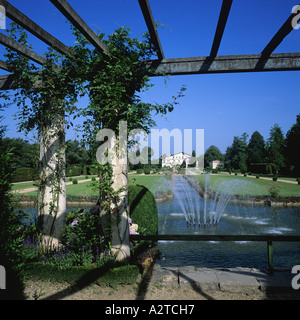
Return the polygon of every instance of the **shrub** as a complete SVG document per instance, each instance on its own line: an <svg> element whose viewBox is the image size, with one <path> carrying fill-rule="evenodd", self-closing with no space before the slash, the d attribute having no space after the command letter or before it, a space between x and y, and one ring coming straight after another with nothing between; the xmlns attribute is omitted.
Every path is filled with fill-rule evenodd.
<svg viewBox="0 0 300 320"><path fill-rule="evenodd" d="M260 175L256 175L256 179L259 179L260 177Z"/></svg>
<svg viewBox="0 0 300 320"><path fill-rule="evenodd" d="M66 176L68 177L73 176L77 176L81 175L82 171L83 173L83 168L79 166L71 166L66 169Z"/></svg>
<svg viewBox="0 0 300 320"><path fill-rule="evenodd" d="M297 180L299 186L300 184L300 178L295 179Z"/></svg>
<svg viewBox="0 0 300 320"><path fill-rule="evenodd" d="M87 250L83 248L90 248L94 254L100 246L100 242L99 238L101 233L101 220L98 211L84 211L83 209L68 211L66 222L63 233L62 240L61 240L64 246L72 250L76 253L82 253ZM104 248L100 248L101 250Z"/></svg>
<svg viewBox="0 0 300 320"><path fill-rule="evenodd" d="M17 182L28 181L34 180L34 174L32 168L26 168L22 167L20 168L16 168L14 173L13 176L13 182Z"/></svg>
<svg viewBox="0 0 300 320"><path fill-rule="evenodd" d="M276 199L279 197L279 193L280 193L281 186L276 183L271 183L271 184L266 186L266 188L271 198Z"/></svg>
<svg viewBox="0 0 300 320"><path fill-rule="evenodd" d="M143 173L143 169L137 169L137 174L142 174Z"/></svg>
<svg viewBox="0 0 300 320"><path fill-rule="evenodd" d="M145 228L147 234L157 234L158 230L158 222L157 205L155 199L153 195L146 187L139 185L129 185L129 198L130 212L130 216L134 224L138 224L139 228Z"/></svg>
<svg viewBox="0 0 300 320"><path fill-rule="evenodd" d="M4 266L6 270L6 276L7 290L0 290L0 300L11 300L20 299L23 294L23 286L20 272L23 268L22 249L22 242L23 238L21 233L23 214L21 211L15 212L12 204L11 184L13 176L13 166L12 168L13 159L12 154L7 152L2 152L0 155L0 217L1 224L0 231L0 264ZM1 132L0 134L0 144L1 142Z"/></svg>
<svg viewBox="0 0 300 320"><path fill-rule="evenodd" d="M144 171L145 174L150 174L151 170L150 168L145 168Z"/></svg>
<svg viewBox="0 0 300 320"><path fill-rule="evenodd" d="M73 184L78 184L78 180L76 179L74 179L72 180Z"/></svg>
<svg viewBox="0 0 300 320"><path fill-rule="evenodd" d="M277 181L278 180L278 176L276 175L273 176L273 181Z"/></svg>

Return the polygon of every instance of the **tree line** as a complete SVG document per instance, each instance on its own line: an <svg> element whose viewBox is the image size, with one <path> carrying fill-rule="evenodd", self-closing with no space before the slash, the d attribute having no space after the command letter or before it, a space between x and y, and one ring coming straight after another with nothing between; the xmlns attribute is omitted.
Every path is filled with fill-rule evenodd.
<svg viewBox="0 0 300 320"><path fill-rule="evenodd" d="M271 127L269 134L269 138L265 141L262 135L257 131L253 132L248 142L248 133L243 133L240 137L236 135L233 139L232 145L227 147L225 154L222 154L220 150L214 145L210 146L206 151L204 156L205 162L205 167L209 166L210 161L217 159L223 161L225 169L230 170L238 170L242 173L250 172L276 174L283 174L292 175L298 177L300 176L300 113L296 118L296 123L292 125L285 136L281 128L277 123Z"/></svg>
<svg viewBox="0 0 300 320"><path fill-rule="evenodd" d="M39 156L39 143L31 143L27 140L20 138L12 138L6 137L2 139L0 147L0 153L6 152L10 152L12 155L12 163L15 168L30 168L34 170L38 170ZM79 166L90 165L94 163L95 159L93 148L87 149L81 146L80 142L75 140L75 141L68 140L66 143L66 167L78 165Z"/></svg>
<svg viewBox="0 0 300 320"><path fill-rule="evenodd" d="M211 161L219 159L224 162L225 169L230 170L238 170L244 173L248 172L278 174L287 174L295 176L300 176L300 113L296 118L296 123L291 126L286 135L282 131L279 125L275 124L270 130L269 138L265 141L262 135L257 131L253 132L248 142L248 133L243 133L240 137L236 135L233 139L232 145L227 147L224 155L215 145L211 145L206 151L204 157L204 166L209 168ZM23 167L38 170L39 152L39 143L31 143L21 138L11 138L7 137L2 139L0 148L0 152L10 151L13 154L12 161L15 168ZM81 145L79 141L74 141L68 140L66 144L66 167L77 166L92 165L95 161L95 154L98 144L96 144L87 149ZM153 151L149 147L149 164L145 165L139 164L130 166L130 169L142 168L151 166L150 159ZM161 158L158 165L151 165L161 167Z"/></svg>

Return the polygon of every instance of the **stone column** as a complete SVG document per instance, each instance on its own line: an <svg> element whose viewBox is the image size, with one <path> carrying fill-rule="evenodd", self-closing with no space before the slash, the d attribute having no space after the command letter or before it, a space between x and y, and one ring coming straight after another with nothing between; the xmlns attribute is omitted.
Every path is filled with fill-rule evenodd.
<svg viewBox="0 0 300 320"><path fill-rule="evenodd" d="M43 118L43 123L40 132L40 180L38 202L38 216L39 224L44 240L43 238L44 243L57 245L62 233L62 230L65 222L66 202L65 168L65 131L64 112L62 109L53 117Z"/></svg>
<svg viewBox="0 0 300 320"><path fill-rule="evenodd" d="M112 243L111 243L113 252L116 256L117 261L127 262L130 257L129 225L128 221L129 215L128 183L128 170L127 147L127 126L125 122L120 122L119 135L118 139L113 138L112 145L113 150L116 150L115 155L112 160L112 168L113 172L112 179L112 186L114 191L118 192L118 200L112 203L111 214L112 212Z"/></svg>
<svg viewBox="0 0 300 320"><path fill-rule="evenodd" d="M128 221L129 215L128 186L127 188L128 183L127 164L121 163L117 157L115 163L113 167L113 182L112 186L115 191L118 191L118 200L112 203L111 213L112 219L112 241L111 243L113 252L116 256L117 261L127 262L130 257L129 225Z"/></svg>

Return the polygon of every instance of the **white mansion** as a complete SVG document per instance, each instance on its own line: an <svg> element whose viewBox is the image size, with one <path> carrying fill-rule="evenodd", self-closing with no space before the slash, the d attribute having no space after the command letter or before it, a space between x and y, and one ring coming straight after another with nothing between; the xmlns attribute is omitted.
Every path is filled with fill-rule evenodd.
<svg viewBox="0 0 300 320"><path fill-rule="evenodd" d="M190 164L192 156L189 154L182 152L180 152L173 155L168 156L162 159L162 167L172 167L181 166L185 160L186 163L186 166Z"/></svg>

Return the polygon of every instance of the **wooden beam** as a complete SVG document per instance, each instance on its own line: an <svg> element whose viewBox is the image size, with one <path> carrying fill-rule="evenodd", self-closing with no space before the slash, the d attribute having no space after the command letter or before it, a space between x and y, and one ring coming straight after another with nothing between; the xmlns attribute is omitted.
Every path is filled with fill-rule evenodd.
<svg viewBox="0 0 300 320"><path fill-rule="evenodd" d="M10 90L17 89L18 87L15 76L12 74L8 75L4 75L0 76L0 90Z"/></svg>
<svg viewBox="0 0 300 320"><path fill-rule="evenodd" d="M295 17L296 19L297 11L297 10L290 15L286 21L278 31L261 53L263 57L265 57L270 56L270 55L279 45L283 40L293 29L292 22Z"/></svg>
<svg viewBox="0 0 300 320"><path fill-rule="evenodd" d="M86 38L95 48L108 54L109 54L109 49L90 28L77 13L70 5L66 0L50 0L55 7L77 28Z"/></svg>
<svg viewBox="0 0 300 320"><path fill-rule="evenodd" d="M232 73L255 72L280 71L300 71L300 53L283 53L281 54L272 54L268 59L264 60L261 59L261 55L247 55L217 56L212 62L210 57L178 58L177 59L153 60L141 62L144 63L149 70L149 76L179 75L202 74ZM10 89L9 85L11 83L12 84L11 89L15 89L17 84L13 82L13 75L0 77L0 90L6 89Z"/></svg>
<svg viewBox="0 0 300 320"><path fill-rule="evenodd" d="M300 242L300 236L294 235L225 235L203 234L165 234L161 235L130 235L130 240L147 240L156 241L160 240L169 241L257 241L262 242L269 241L292 242Z"/></svg>
<svg viewBox="0 0 300 320"><path fill-rule="evenodd" d="M155 24L150 5L148 0L139 0L139 3L146 23L149 33L150 33L151 41L155 47L159 60L160 60L164 59L164 55L161 44Z"/></svg>
<svg viewBox="0 0 300 320"><path fill-rule="evenodd" d="M0 4L5 8L6 12L6 16L27 30L48 45L52 47L59 52L65 55L70 54L70 49L65 45L46 31L17 9L5 0L0 0Z"/></svg>
<svg viewBox="0 0 300 320"><path fill-rule="evenodd" d="M211 49L210 56L212 58L216 57L218 52L227 21L233 0L223 0L218 22L214 38L213 44Z"/></svg>
<svg viewBox="0 0 300 320"><path fill-rule="evenodd" d="M7 47L23 55L41 65L45 64L47 61L47 59L31 50L25 46L12 39L1 33L0 34L0 44L2 44Z"/></svg>
<svg viewBox="0 0 300 320"><path fill-rule="evenodd" d="M11 69L7 63L5 61L1 60L0 61L0 68L6 71L11 71Z"/></svg>
<svg viewBox="0 0 300 320"><path fill-rule="evenodd" d="M242 55L218 56L212 61L210 57L196 57L188 58L166 59L162 61L157 60L145 61L146 64L149 69L149 76L176 75L202 74L225 73L253 72L276 71L291 71L300 70L300 53L284 53L282 54L272 54L268 59L262 59L262 55Z"/></svg>

